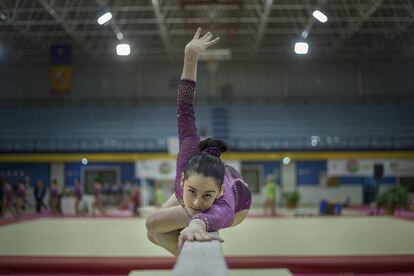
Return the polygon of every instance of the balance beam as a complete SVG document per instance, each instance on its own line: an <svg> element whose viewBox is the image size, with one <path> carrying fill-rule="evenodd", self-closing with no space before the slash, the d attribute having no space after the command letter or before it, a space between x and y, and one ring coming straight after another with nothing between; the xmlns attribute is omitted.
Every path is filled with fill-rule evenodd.
<svg viewBox="0 0 414 276"><path fill-rule="evenodd" d="M194 241L191 242L185 241L182 249L174 266L172 276L189 276L198 275L202 276L206 275L211 276L228 276L228 268L222 252L220 241L216 240L202 242ZM208 234L218 237L218 232L212 232Z"/></svg>

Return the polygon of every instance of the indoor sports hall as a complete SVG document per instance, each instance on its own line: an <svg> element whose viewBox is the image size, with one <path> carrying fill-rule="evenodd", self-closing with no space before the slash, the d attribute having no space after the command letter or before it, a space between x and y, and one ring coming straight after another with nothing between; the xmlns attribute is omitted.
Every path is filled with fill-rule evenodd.
<svg viewBox="0 0 414 276"><path fill-rule="evenodd" d="M201 275L332 276L337 275L414 276L414 2L410 0L13 0L0 1L0 275L126 276Z"/></svg>

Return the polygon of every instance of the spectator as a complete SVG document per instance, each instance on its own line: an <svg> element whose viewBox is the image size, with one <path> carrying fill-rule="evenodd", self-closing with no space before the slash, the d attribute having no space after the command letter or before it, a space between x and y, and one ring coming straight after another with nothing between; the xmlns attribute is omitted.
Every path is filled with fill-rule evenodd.
<svg viewBox="0 0 414 276"><path fill-rule="evenodd" d="M266 196L265 202L264 205L264 213L266 214L268 207L271 211L271 215L273 216L276 216L276 194L277 196L276 189L276 184L272 175L269 175L267 178L267 182L265 186Z"/></svg>
<svg viewBox="0 0 414 276"><path fill-rule="evenodd" d="M58 215L60 214L60 210L59 205L60 197L58 188L58 184L56 179L55 178L52 182L52 183L50 191L50 208L53 215Z"/></svg>
<svg viewBox="0 0 414 276"><path fill-rule="evenodd" d="M93 187L94 201L92 207L92 214L95 215L95 209L98 209L101 214L102 215L106 216L107 215L103 208L102 197L101 199L102 188L102 184L98 182L95 182L94 189Z"/></svg>
<svg viewBox="0 0 414 276"><path fill-rule="evenodd" d="M23 211L26 209L27 197L27 193L25 184L21 181L19 181L17 182L16 193L16 216L19 217L21 216L21 211Z"/></svg>
<svg viewBox="0 0 414 276"><path fill-rule="evenodd" d="M140 216L139 208L141 204L141 197L140 188L137 186L133 188L132 198L133 206L133 210L134 216Z"/></svg>
<svg viewBox="0 0 414 276"><path fill-rule="evenodd" d="M42 211L42 207L46 207L43 200L46 194L46 186L45 186L43 181L41 180L37 180L35 187L34 192L35 203L36 213L40 214Z"/></svg>
<svg viewBox="0 0 414 276"><path fill-rule="evenodd" d="M4 183L2 179L0 179L0 218L4 217L3 216L3 204L4 190L3 192L4 187Z"/></svg>
<svg viewBox="0 0 414 276"><path fill-rule="evenodd" d="M156 196L155 200L155 204L157 207L161 207L165 200L163 191L160 185L161 184L158 184L156 185L155 198Z"/></svg>
<svg viewBox="0 0 414 276"><path fill-rule="evenodd" d="M13 196L14 194L12 186L6 181L4 181L3 184L3 215L5 215L7 210L8 211L9 211L11 215L15 215L12 207L13 201Z"/></svg>
<svg viewBox="0 0 414 276"><path fill-rule="evenodd" d="M74 186L75 192L74 190L75 196L75 211L77 215L83 214L79 207L80 203L82 199L83 194L82 191L81 184L78 179L75 179L74 182Z"/></svg>

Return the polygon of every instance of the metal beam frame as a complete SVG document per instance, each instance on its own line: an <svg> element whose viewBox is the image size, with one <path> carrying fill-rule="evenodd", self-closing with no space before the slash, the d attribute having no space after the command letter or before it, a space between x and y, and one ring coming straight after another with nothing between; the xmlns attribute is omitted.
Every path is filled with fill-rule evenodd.
<svg viewBox="0 0 414 276"><path fill-rule="evenodd" d="M257 34L255 38L255 41L251 55L254 56L256 55L262 43L268 21L269 16L272 8L273 2L273 0L265 0L263 8L263 10L260 14L260 22L257 30Z"/></svg>
<svg viewBox="0 0 414 276"><path fill-rule="evenodd" d="M164 20L165 20L158 0L152 0L152 2L154 13L156 17L157 22L161 37L164 47L168 55L171 56L171 42L168 33L168 31L165 25Z"/></svg>
<svg viewBox="0 0 414 276"><path fill-rule="evenodd" d="M49 45L55 42L71 40L75 42L74 54L82 54L82 49L89 55L95 56L102 52L108 57L115 41L112 30L105 27L98 27L96 20L96 12L99 6L106 6L110 3L109 7L114 16L112 25L114 32L123 34L133 44L139 45L141 52L164 48L164 56L174 54L193 33L196 26L201 25L212 29L215 34L226 38L221 45L236 53L241 48L250 48L249 58L268 52L273 46L276 56L286 47L285 52L292 51L291 47L293 40L305 30L311 31L310 41L314 50L310 53L310 57L319 56L333 58L339 55L347 54L352 59L368 54L374 57L376 51L386 55L397 56L392 50L399 52L401 56L410 56L414 34L410 29L413 23L413 4L411 0L363 0L355 1L339 0L327 2L324 8L329 17L328 23L317 27L310 24L313 19L310 14L315 3L319 4L327 0L297 0L293 1L283 0L244 0L242 5L235 1L230 2L220 1L205 1L200 4L193 0L191 5L182 5L175 0L134 1L114 0L98 0L92 1L74 0L5 0L0 2L0 37L15 50L16 56L36 53L47 58ZM349 45L346 50L342 45ZM400 49L409 49L404 52Z"/></svg>
<svg viewBox="0 0 414 276"><path fill-rule="evenodd" d="M336 52L340 48L344 45L343 44L357 32L358 32L361 27L380 6L383 2L385 0L371 0L371 4L365 12L364 7L365 6L360 6L359 13L360 13L360 17L356 21L352 22L350 27L337 41L333 46L331 51L330 52L331 54Z"/></svg>
<svg viewBox="0 0 414 276"><path fill-rule="evenodd" d="M87 41L77 34L73 28L73 26L70 26L65 20L65 18L67 10L63 9L62 10L60 15L54 10L53 5L56 2L53 0L49 1L49 2L45 0L38 0L38 1L44 8L57 22L66 32L85 52L89 54L93 57L97 57L96 52L92 50L92 44ZM66 0L65 4L69 3Z"/></svg>

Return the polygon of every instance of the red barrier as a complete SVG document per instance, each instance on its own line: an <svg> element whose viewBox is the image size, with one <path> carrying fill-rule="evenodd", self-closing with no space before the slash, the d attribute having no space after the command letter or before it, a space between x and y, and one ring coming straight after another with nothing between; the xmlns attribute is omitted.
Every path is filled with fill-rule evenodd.
<svg viewBox="0 0 414 276"><path fill-rule="evenodd" d="M388 256L248 256L226 257L229 268L285 268L289 269L292 273L365 273L394 272L414 272L414 255L390 255Z"/></svg>
<svg viewBox="0 0 414 276"><path fill-rule="evenodd" d="M404 272L414 272L414 255L394 255L390 256L230 256L225 258L230 269L288 268L292 273L371 273L387 272L391 273ZM0 273L53 274L51 273L70 274L76 273L89 274L127 274L130 270L151 269L172 269L175 262L175 257L64 257L4 256L0 258Z"/></svg>
<svg viewBox="0 0 414 276"><path fill-rule="evenodd" d="M54 274L58 273L63 274L79 273L86 274L126 274L132 270L141 269L172 269L176 259L172 257L144 257L140 258L134 257L49 257L45 256L39 257L27 256L11 256L9 257L0 257L0 273L22 273L45 274Z"/></svg>

